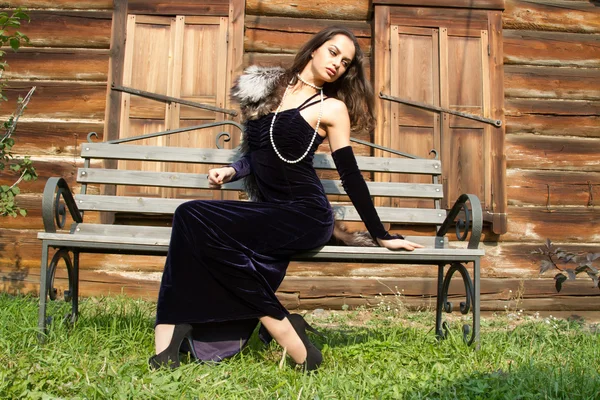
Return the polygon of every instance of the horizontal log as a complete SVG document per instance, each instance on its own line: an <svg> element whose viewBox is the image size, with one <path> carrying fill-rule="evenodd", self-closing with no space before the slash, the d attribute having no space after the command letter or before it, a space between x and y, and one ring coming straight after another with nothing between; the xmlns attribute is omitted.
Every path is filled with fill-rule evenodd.
<svg viewBox="0 0 600 400"><path fill-rule="evenodd" d="M572 32L587 33L600 33L600 18L598 18L598 5L593 1L549 0L506 0L506 6L503 16L503 29L550 31Z"/></svg>
<svg viewBox="0 0 600 400"><path fill-rule="evenodd" d="M153 280L142 280L124 279L119 276L115 276L108 273L92 271L81 271L80 278L80 294L82 297L93 296L106 296L124 294L136 298L141 298L147 300L156 300L160 282ZM39 267L33 271L26 268L11 272L2 270L0 273L0 290L9 293L39 293ZM59 264L54 282L54 286L57 290L57 299L63 300L64 290L68 288L68 282L64 268L64 264Z"/></svg>
<svg viewBox="0 0 600 400"><path fill-rule="evenodd" d="M247 52L295 54L301 47L313 37L313 33L296 33L255 29L246 29L244 41L244 51ZM366 55L369 55L371 51L371 42L370 38L359 38L356 38L361 48Z"/></svg>
<svg viewBox="0 0 600 400"><path fill-rule="evenodd" d="M600 298L596 296L589 296L557 297L548 299L544 298L536 299L509 300L488 299L487 296L482 296L480 304L482 312L488 312L514 310L522 310L526 312L545 311L553 313L558 311L573 312L588 312L597 311L600 307ZM299 300L298 308L305 310L324 309L339 309L373 307L380 307L387 304L393 309L395 304L398 309L406 308L408 310L428 310L433 312L435 308L435 299L429 298L404 298L400 300L390 296L390 298L371 297L357 298L333 297L314 299L307 299ZM463 301L459 298L454 301L456 308L456 303ZM458 314L457 310L454 315Z"/></svg>
<svg viewBox="0 0 600 400"><path fill-rule="evenodd" d="M534 65L539 65L563 67L579 67L596 68L600 67L600 42L597 34L584 34L557 32L528 31L505 29L503 33L503 52L505 64Z"/></svg>
<svg viewBox="0 0 600 400"><path fill-rule="evenodd" d="M488 30L488 24L489 12L485 10L429 7L390 7L390 19L392 25L400 25L404 26L437 28L444 27L448 29L448 35L454 35L460 32L469 32L470 35L480 36L480 30Z"/></svg>
<svg viewBox="0 0 600 400"><path fill-rule="evenodd" d="M200 1L178 0L128 0L127 5L129 14L143 14L174 15L188 15L229 16L229 0L204 0Z"/></svg>
<svg viewBox="0 0 600 400"><path fill-rule="evenodd" d="M513 205L524 205L547 206L551 208L555 206L593 206L600 205L600 172L562 171L507 169L507 188L508 204Z"/></svg>
<svg viewBox="0 0 600 400"><path fill-rule="evenodd" d="M16 202L19 207L24 208L27 212L27 216L23 218L21 217L14 218L10 217L3 218L2 223L2 227L6 229L19 229L42 230L44 229L42 218L42 194L34 194L24 193L26 194L21 194L16 197ZM28 188L26 183L20 185L20 188L24 191ZM69 218L69 226L71 222Z"/></svg>
<svg viewBox="0 0 600 400"><path fill-rule="evenodd" d="M251 65L270 66L280 66L284 68L288 68L292 66L294 60L295 54L260 53L252 52L245 52L244 57L244 68ZM366 56L363 62L363 66L367 77L371 77L371 65L372 59L370 56Z"/></svg>
<svg viewBox="0 0 600 400"><path fill-rule="evenodd" d="M600 242L600 209L592 207L526 207L508 206L508 232L502 236L502 241L537 241L541 243L547 238L557 242L594 244Z"/></svg>
<svg viewBox="0 0 600 400"><path fill-rule="evenodd" d="M12 7L19 7L29 9L41 9L48 8L56 10L57 9L66 9L64 10L73 9L84 10L88 9L99 10L105 9L108 10L112 10L113 6L113 0L11 0L10 5Z"/></svg>
<svg viewBox="0 0 600 400"><path fill-rule="evenodd" d="M437 292L437 279L425 278L406 278L402 279L384 278L302 277L286 277L279 288L279 292L288 293L298 293L300 300L312 298L335 297L390 296L396 296L400 302L406 297L417 296L435 297ZM593 287L591 280L576 280L565 283L560 294L556 293L553 278L524 280L520 279L503 279L483 278L481 282L481 295L488 298L492 297L502 300L514 300L516 295L522 298L537 298L541 297L550 298L563 296L576 295L600 296L600 291ZM452 279L450 285L448 294L455 296L464 294L464 285L461 279Z"/></svg>
<svg viewBox="0 0 600 400"><path fill-rule="evenodd" d="M110 45L110 39L112 19L112 12L106 11L30 11L28 13L31 19L30 23L22 26L22 32L28 36L31 42L25 47L101 48L108 49Z"/></svg>
<svg viewBox="0 0 600 400"><path fill-rule="evenodd" d="M54 157L50 159L45 159L38 157L32 159L34 168L38 174L38 180L26 182L24 181L19 185L22 195L29 194L37 196L41 196L48 178L53 177L61 177L65 179L73 191L79 191L80 185L76 182L77 172L77 168L84 166L82 160L66 157L62 158ZM3 173L0 179L0 184L4 185L14 183L14 175L7 173Z"/></svg>
<svg viewBox="0 0 600 400"><path fill-rule="evenodd" d="M251 15L277 16L299 18L317 18L343 20L356 20L367 21L370 15L370 2L367 0L340 0L333 2L318 2L314 1L292 2L281 0L246 0L246 14Z"/></svg>
<svg viewBox="0 0 600 400"><path fill-rule="evenodd" d="M332 26L341 26L346 28L353 32L358 37L371 38L371 25L365 21L349 21L321 19L294 18L274 17L259 15L247 15L245 18L245 29L255 29L293 33L304 33L315 34L325 28Z"/></svg>
<svg viewBox="0 0 600 400"><path fill-rule="evenodd" d="M576 68L566 68L506 65L505 70L504 89L506 97L581 100L600 100L600 69Z"/></svg>
<svg viewBox="0 0 600 400"><path fill-rule="evenodd" d="M243 63L244 67L252 65L269 66L280 66L286 68L288 68L292 66L294 60L295 54L287 54L267 53L245 52L244 55L244 59Z"/></svg>
<svg viewBox="0 0 600 400"><path fill-rule="evenodd" d="M33 85L37 88L30 101L24 113L24 117L29 118L60 119L103 119L105 114L106 94L106 83L92 84L65 82L38 81L34 82L18 81L9 81L2 92L9 100L0 111L0 118L11 114L16 109L16 102L19 96L24 96Z"/></svg>
<svg viewBox="0 0 600 400"><path fill-rule="evenodd" d="M548 115L524 114L522 115L511 115L506 117L506 134L512 134L529 133L553 136L565 136L600 137L600 116L564 116Z"/></svg>
<svg viewBox="0 0 600 400"><path fill-rule="evenodd" d="M454 0L450 1L428 0L381 0L373 0L373 4L377 6L378 5L401 6L406 7L441 7L466 9L470 8L477 9L500 10L504 10L504 0Z"/></svg>
<svg viewBox="0 0 600 400"><path fill-rule="evenodd" d="M294 308L312 309L317 308L341 308L344 304L353 306L387 304L393 306L414 308L419 307L435 308L434 298L435 278L402 280L373 278L355 279L336 278L286 278L276 294L285 305ZM589 283L578 281L565 283L560 295L555 293L552 279L524 281L516 279L481 279L481 295L482 309L502 311L507 307L532 311L541 310L590 310L590 304L595 306L600 305L600 292ZM126 294L133 297L155 300L158 292L160 274L123 276L109 272L89 271L82 271L80 277L80 292L82 297ZM0 274L2 281L1 291L11 293L36 293L39 287L39 270L29 270L25 267L13 270L1 269ZM59 266L54 283L60 300L67 285L66 272ZM450 287L450 301L457 303L464 299L462 283L457 280L453 280ZM407 294L407 289L416 294Z"/></svg>
<svg viewBox="0 0 600 400"><path fill-rule="evenodd" d="M530 134L507 135L505 145L507 168L541 169L552 170L586 171L595 172L600 171L600 164L597 159L600 152L600 141L594 138L578 138L534 135Z"/></svg>
<svg viewBox="0 0 600 400"><path fill-rule="evenodd" d="M568 116L600 116L600 101L594 101L580 100L582 101L570 100L540 99L521 99L507 98L505 102L506 116L520 116L530 114L545 115Z"/></svg>
<svg viewBox="0 0 600 400"><path fill-rule="evenodd" d="M13 136L17 144L13 147L13 152L18 155L47 156L63 156L78 157L81 151L80 146L87 141L87 135L91 132L96 132L99 136L98 141L102 141L103 137L104 123L98 120L87 122L77 122L36 119L29 119L24 116L19 120L16 131Z"/></svg>
<svg viewBox="0 0 600 400"><path fill-rule="evenodd" d="M53 48L49 49L23 48L17 52L10 51L6 53L5 60L9 66L4 74L4 78L9 79L58 80L77 80L106 82L108 74L109 51L104 49L65 49Z"/></svg>

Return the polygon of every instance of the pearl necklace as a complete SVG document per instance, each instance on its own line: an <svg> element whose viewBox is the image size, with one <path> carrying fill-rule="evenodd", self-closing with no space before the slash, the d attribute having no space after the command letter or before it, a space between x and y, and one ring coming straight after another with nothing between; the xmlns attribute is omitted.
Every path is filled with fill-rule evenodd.
<svg viewBox="0 0 600 400"><path fill-rule="evenodd" d="M301 74L296 74L296 77L304 84L313 88L317 90L321 90L324 88L322 87L316 86L316 85L306 81L299 75Z"/></svg>
<svg viewBox="0 0 600 400"><path fill-rule="evenodd" d="M274 114L273 118L271 122L269 133L270 133L270 140L273 148L278 157L283 161L290 164L294 164L299 162L305 158L309 152L315 140L318 133L318 130L322 116L323 108L324 96L322 88L310 83L304 81L298 73L297 78L303 83L316 89L316 90L320 90L320 109L317 123L315 129L314 134L309 145L307 149L301 157L295 160L289 160L283 157L280 153L275 144L273 136L273 129L274 125L277 115L280 111L283 104L285 98L291 85L287 86L280 103L277 109Z"/></svg>

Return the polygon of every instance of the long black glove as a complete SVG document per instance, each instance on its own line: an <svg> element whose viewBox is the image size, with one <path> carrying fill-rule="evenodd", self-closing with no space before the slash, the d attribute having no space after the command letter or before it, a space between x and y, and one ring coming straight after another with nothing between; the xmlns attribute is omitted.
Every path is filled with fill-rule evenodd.
<svg viewBox="0 0 600 400"><path fill-rule="evenodd" d="M341 179L344 188L370 234L377 243L376 238L387 240L398 238L403 239L402 235L390 235L383 226L370 196L369 190L359 169L351 146L346 146L331 153Z"/></svg>
<svg viewBox="0 0 600 400"><path fill-rule="evenodd" d="M238 180L247 176L252 173L250 158L250 154L246 154L241 158L237 161L229 165L229 167L233 167L236 173L230 182L234 182Z"/></svg>

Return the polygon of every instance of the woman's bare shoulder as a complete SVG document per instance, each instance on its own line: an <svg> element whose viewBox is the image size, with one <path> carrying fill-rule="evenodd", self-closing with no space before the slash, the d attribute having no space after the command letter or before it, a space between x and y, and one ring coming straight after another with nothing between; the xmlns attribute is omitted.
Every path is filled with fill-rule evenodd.
<svg viewBox="0 0 600 400"><path fill-rule="evenodd" d="M328 98L324 103L323 121L326 122L333 120L334 121L339 121L343 117L349 118L348 108L344 102L338 99L334 98Z"/></svg>
<svg viewBox="0 0 600 400"><path fill-rule="evenodd" d="M329 99L328 97L326 102L324 102L326 112L327 111L331 111L344 112L348 113L348 110L346 104L342 101L336 98L330 97Z"/></svg>

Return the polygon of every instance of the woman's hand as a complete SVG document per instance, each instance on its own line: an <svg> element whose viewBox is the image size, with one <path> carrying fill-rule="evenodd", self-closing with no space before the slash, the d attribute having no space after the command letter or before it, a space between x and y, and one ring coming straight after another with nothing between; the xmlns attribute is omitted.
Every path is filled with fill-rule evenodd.
<svg viewBox="0 0 600 400"><path fill-rule="evenodd" d="M376 239L380 246L381 246L391 250L398 250L402 249L411 251L417 248L422 248L425 246L403 239L394 239L386 240L378 238Z"/></svg>
<svg viewBox="0 0 600 400"><path fill-rule="evenodd" d="M220 168L209 169L208 174L209 188L216 189L220 189L221 185L226 183L230 181L235 176L236 172L234 168L230 167L224 167Z"/></svg>

